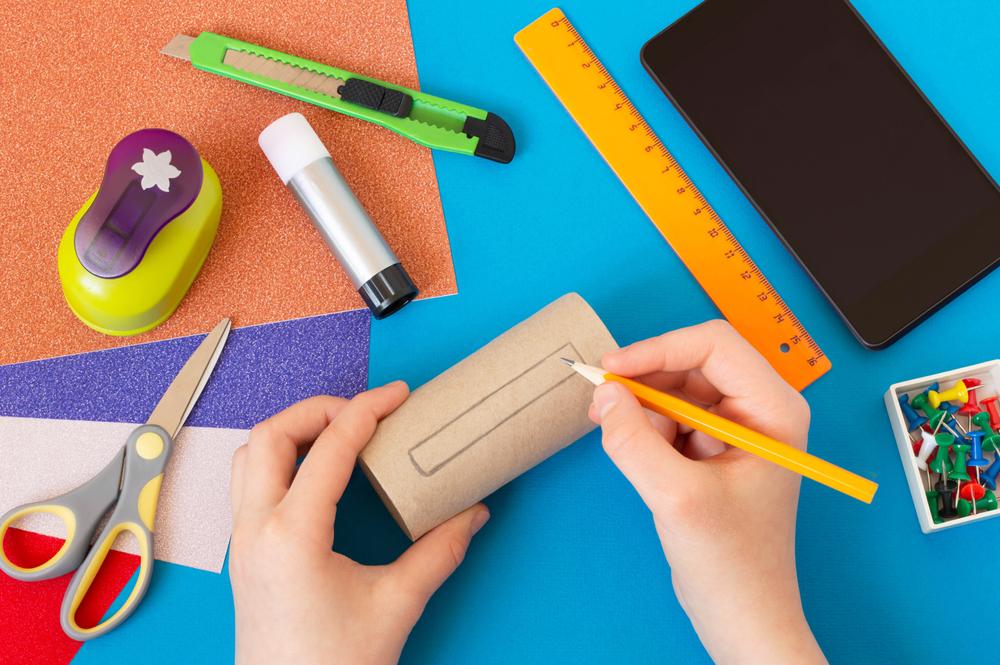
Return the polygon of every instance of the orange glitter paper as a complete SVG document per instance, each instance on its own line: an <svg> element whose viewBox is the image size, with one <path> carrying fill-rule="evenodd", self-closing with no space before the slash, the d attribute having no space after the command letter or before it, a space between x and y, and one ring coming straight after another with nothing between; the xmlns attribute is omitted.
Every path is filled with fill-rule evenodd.
<svg viewBox="0 0 1000 665"><path fill-rule="evenodd" d="M5 3L0 29L0 60L3 82L0 98L0 218L0 364L126 345L208 331L224 315L242 326L364 307L359 296L289 191L280 182L257 145L258 133L275 118L292 111L303 112L330 149L335 162L425 297L456 293L456 285L431 152L380 127L202 71L158 52L174 35L211 31L417 89L418 81L405 0L285 0L277 4L242 0L183 2L73 1ZM164 127L185 136L219 174L223 191L223 214L218 236L200 275L174 315L159 328L139 336L118 339L93 332L76 319L64 302L56 264L57 245L71 218L101 181L106 158L115 144L126 135L144 127Z"/></svg>

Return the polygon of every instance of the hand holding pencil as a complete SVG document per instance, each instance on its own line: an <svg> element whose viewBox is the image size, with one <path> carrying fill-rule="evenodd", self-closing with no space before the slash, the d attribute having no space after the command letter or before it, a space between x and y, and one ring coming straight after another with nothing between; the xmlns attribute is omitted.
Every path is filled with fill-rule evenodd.
<svg viewBox="0 0 1000 665"><path fill-rule="evenodd" d="M800 476L754 454L726 445L714 437L647 410L623 384L608 380L596 388L589 416L602 426L603 445L608 455L633 485L651 511L680 601L714 662L825 662L802 612L795 569L795 524ZM804 399L778 376L765 359L725 321L713 321L637 343L603 357L603 369L679 397L749 429L802 451L806 446L810 412Z"/></svg>
<svg viewBox="0 0 1000 665"><path fill-rule="evenodd" d="M593 384L599 386L608 381L620 384L630 392L644 408L673 420L678 424L712 437L717 441L751 453L866 503L871 503L878 484L810 454L802 449L775 439L673 395L632 379L607 372L603 369L563 358L564 362Z"/></svg>

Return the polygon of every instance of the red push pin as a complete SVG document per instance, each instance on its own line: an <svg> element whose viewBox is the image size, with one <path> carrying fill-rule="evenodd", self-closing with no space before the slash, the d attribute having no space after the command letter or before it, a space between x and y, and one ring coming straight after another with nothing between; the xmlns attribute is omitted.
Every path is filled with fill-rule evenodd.
<svg viewBox="0 0 1000 665"><path fill-rule="evenodd" d="M998 396L994 396L985 399L980 402L980 406L985 409L989 413L991 426L994 431L1000 430L1000 406L998 406Z"/></svg>
<svg viewBox="0 0 1000 665"><path fill-rule="evenodd" d="M973 515L977 514L977 507L976 502L985 496L986 490L979 482L972 482L962 486L959 491L960 496L971 503Z"/></svg>
<svg viewBox="0 0 1000 665"><path fill-rule="evenodd" d="M972 426L971 418L980 411L976 390L982 383L979 379L971 378L967 378L962 380L966 387L968 394L968 401L960 407L957 413L968 417L968 429L971 430Z"/></svg>
<svg viewBox="0 0 1000 665"><path fill-rule="evenodd" d="M974 481L963 484L959 491L960 497L970 501L978 500L984 497L986 490L980 483Z"/></svg>

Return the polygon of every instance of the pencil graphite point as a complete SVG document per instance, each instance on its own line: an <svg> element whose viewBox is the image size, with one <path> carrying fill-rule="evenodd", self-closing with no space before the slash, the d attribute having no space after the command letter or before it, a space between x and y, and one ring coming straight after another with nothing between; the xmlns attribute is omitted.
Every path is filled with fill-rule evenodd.
<svg viewBox="0 0 1000 665"><path fill-rule="evenodd" d="M563 361L577 373L596 386L605 382L605 371L598 367L594 367L583 363L568 359L562 358Z"/></svg>

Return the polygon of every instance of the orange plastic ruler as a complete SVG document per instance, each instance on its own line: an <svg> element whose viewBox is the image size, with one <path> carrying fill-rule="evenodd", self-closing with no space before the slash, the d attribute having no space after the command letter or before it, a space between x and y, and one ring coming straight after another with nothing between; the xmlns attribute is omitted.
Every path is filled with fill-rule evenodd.
<svg viewBox="0 0 1000 665"><path fill-rule="evenodd" d="M832 364L740 244L679 165L560 9L552 9L515 35L515 41L553 92L726 318L764 356L788 383L800 391L832 368Z"/></svg>

